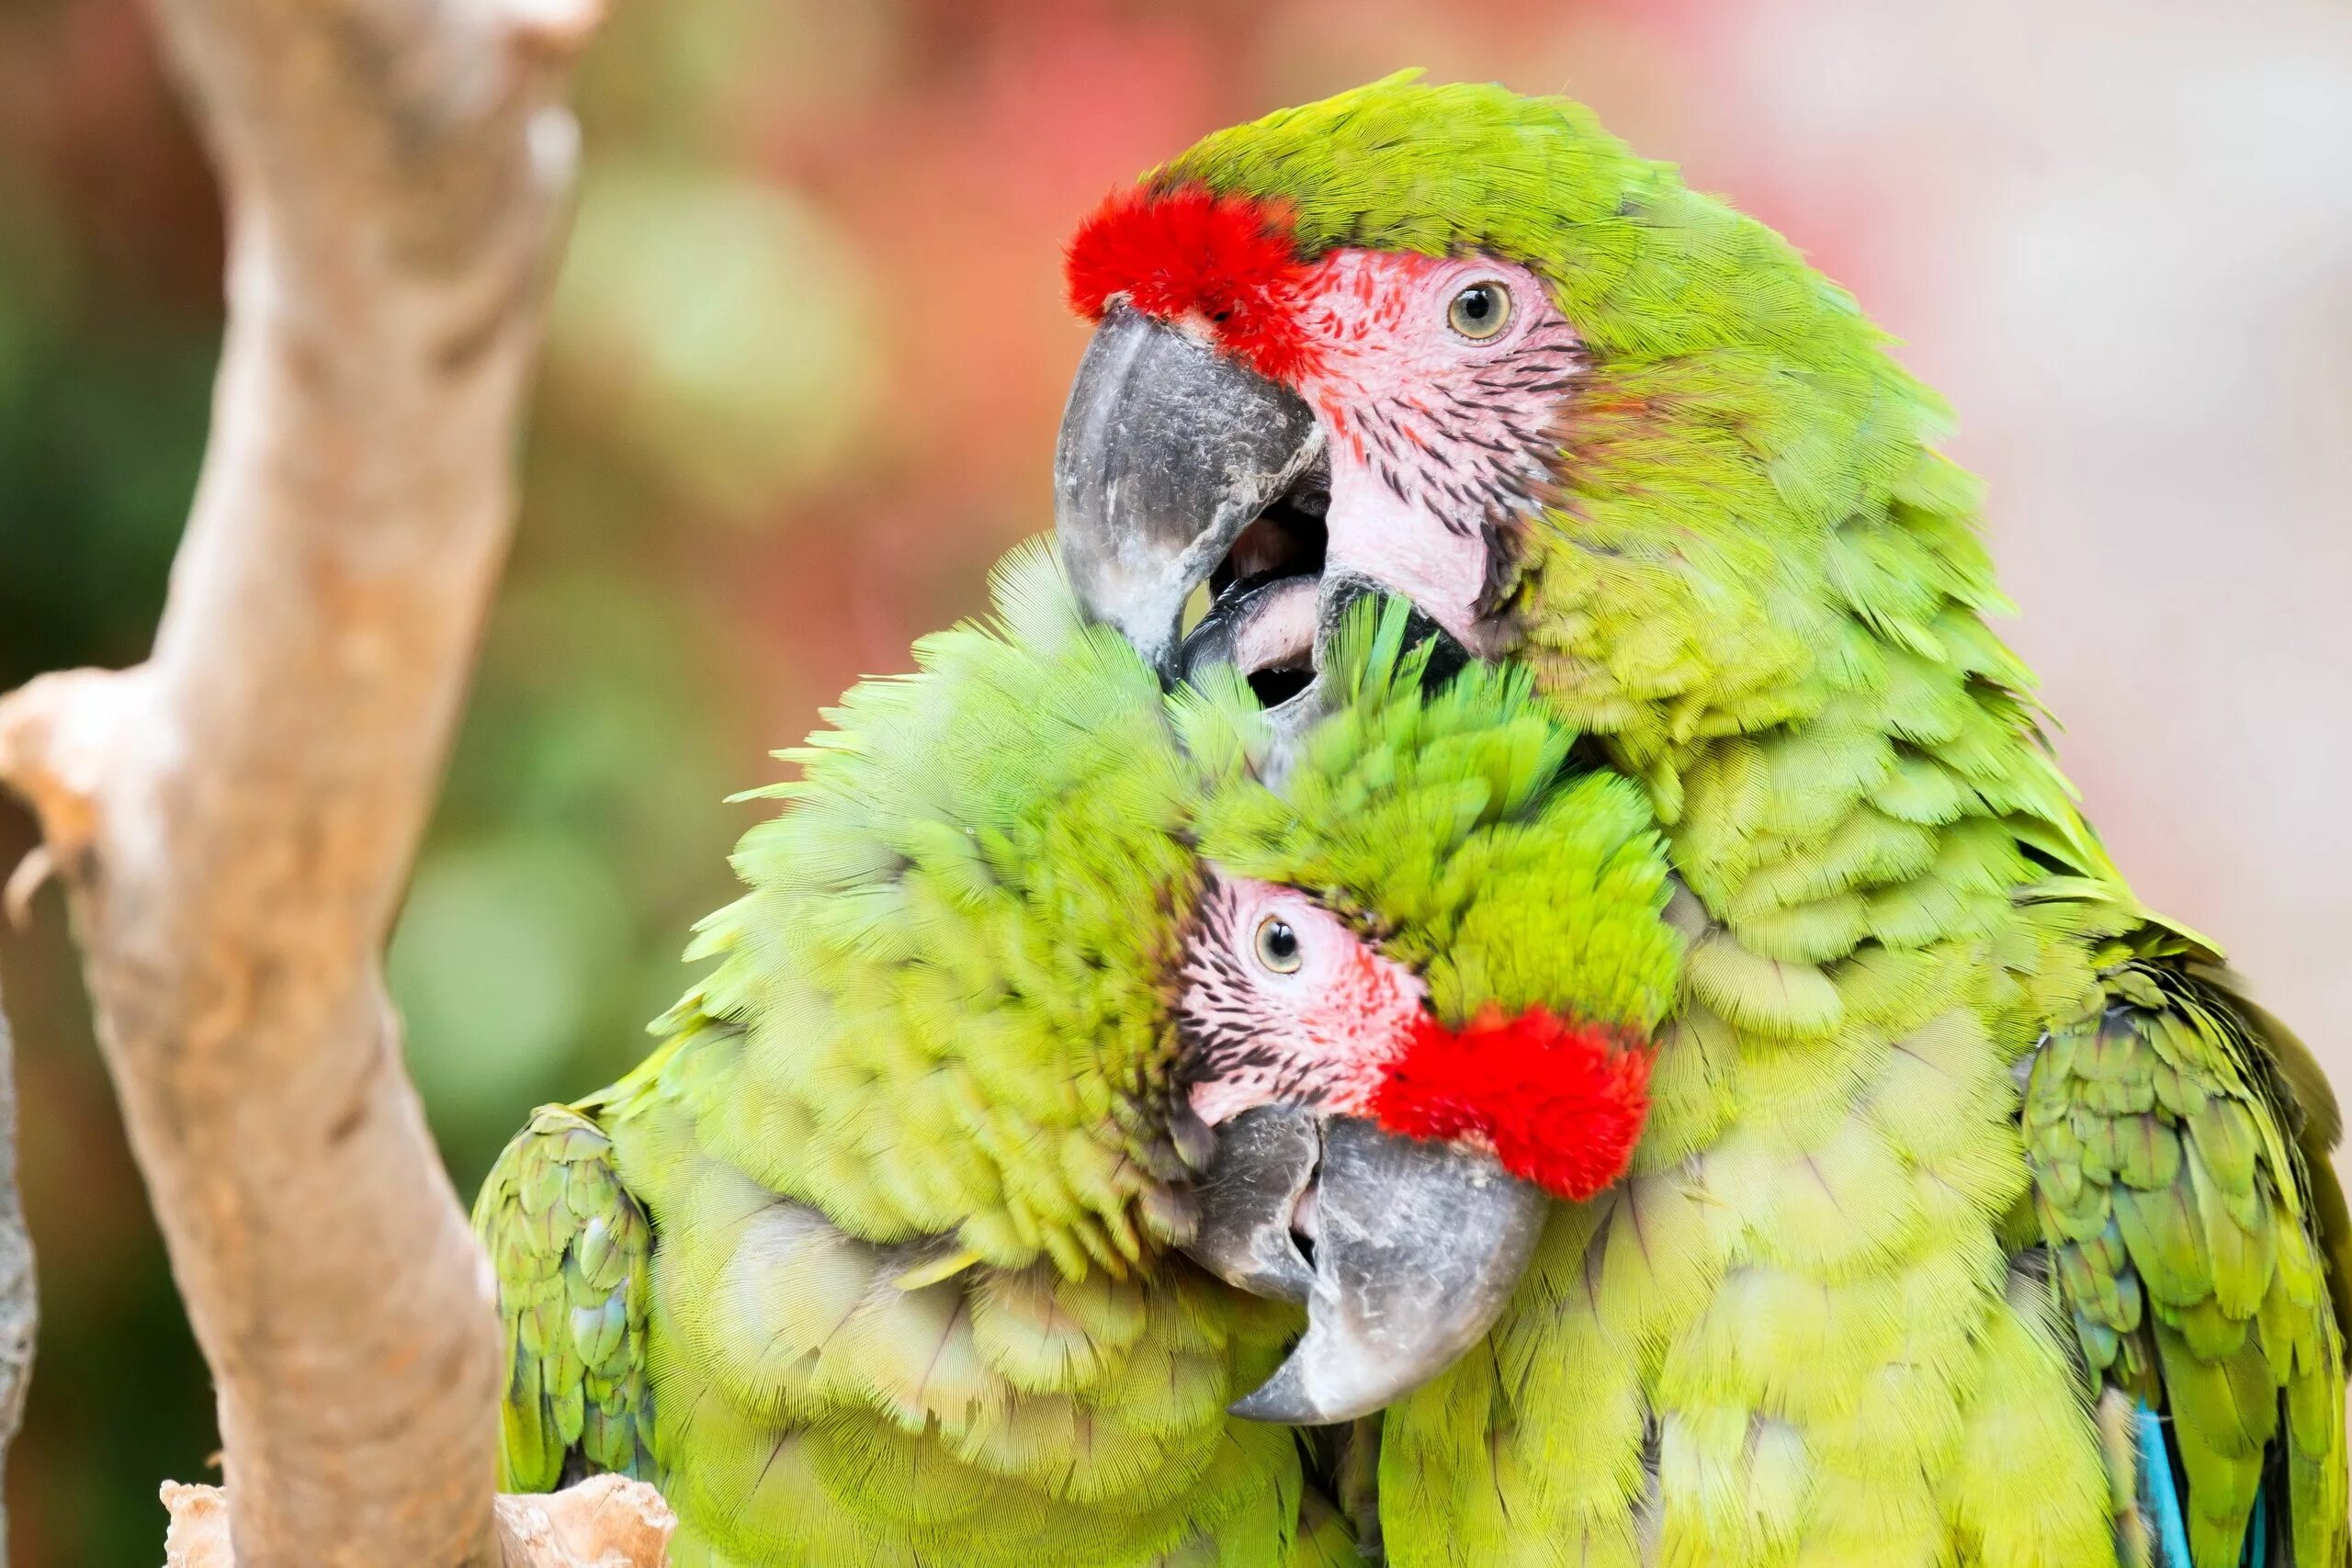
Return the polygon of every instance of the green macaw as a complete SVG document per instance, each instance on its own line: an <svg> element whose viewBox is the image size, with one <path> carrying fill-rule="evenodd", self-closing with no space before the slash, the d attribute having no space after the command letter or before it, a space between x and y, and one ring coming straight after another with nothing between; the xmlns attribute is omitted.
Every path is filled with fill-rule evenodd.
<svg viewBox="0 0 2352 1568"><path fill-rule="evenodd" d="M1849 298L1770 231L1629 152L1577 104L1483 85L1423 85L1409 73L1213 135L1103 203L1068 250L1072 303L1099 325L1075 380L1057 461L1058 537L1083 600L1172 679L1238 667L1292 729L1329 705L1326 648L1340 605L1367 586L1405 596L1465 653L1521 667L1606 764L1642 785L1668 847L1690 961L1657 1058L1655 1109L1627 1181L1555 1222L1479 1353L1388 1408L1377 1481L1385 1546L1394 1563L2025 1564L2335 1568L2346 1561L2346 1208L2329 1161L2339 1113L2316 1062L2198 936L2138 901L2085 820L2042 734L2029 672L1984 624L2003 604L1979 538L1977 487L1934 449L1947 415Z"/></svg>
<svg viewBox="0 0 2352 1568"><path fill-rule="evenodd" d="M1437 680L1397 604L1334 645L1354 681L1317 728L1280 747L1246 686L1216 676L1173 696L1115 632L1085 624L1052 557L1018 555L997 579L997 617L919 644L920 674L855 687L803 750L781 815L748 833L735 861L749 892L704 923L694 954L718 963L657 1027L659 1049L613 1087L535 1113L484 1184L474 1215L494 1265L511 1379L503 1405L502 1485L530 1492L607 1470L655 1481L679 1516L678 1564L1336 1564L1358 1561L1348 1517L1369 1450L1227 1413L1242 1394L1297 1390L1370 1412L1447 1363L1503 1308L1548 1216L1622 1173L1646 1107L1646 1042L1679 976L1662 851L1638 791L1611 773L1566 767L1574 735L1520 676L1476 667ZM1219 1143L1261 1155L1226 1181Z"/></svg>

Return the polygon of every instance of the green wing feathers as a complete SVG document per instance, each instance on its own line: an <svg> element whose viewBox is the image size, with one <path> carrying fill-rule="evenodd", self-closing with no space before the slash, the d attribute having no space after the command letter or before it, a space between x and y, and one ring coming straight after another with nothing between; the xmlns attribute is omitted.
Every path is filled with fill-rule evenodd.
<svg viewBox="0 0 2352 1568"><path fill-rule="evenodd" d="M743 1171L728 1151L754 1145L763 1060L740 1031L708 1027L678 1041L611 1091L602 1107L622 1172L659 1230L646 1322L654 1409L652 1479L682 1517L673 1558L683 1564L1029 1564L1274 1563L1339 1528L1308 1506L1291 1434L1227 1417L1226 1405L1269 1373L1295 1326L1290 1307L1235 1296L1180 1258L1115 1274L1099 1267L1068 1277L1046 1257L1013 1270L979 1263L949 1235L865 1238ZM796 1135L786 1123L763 1123L776 1141ZM933 1157L910 1146L906 1166Z"/></svg>
<svg viewBox="0 0 2352 1568"><path fill-rule="evenodd" d="M622 1184L609 1138L591 1116L571 1107L542 1106L503 1153L476 1201L473 1223L493 1262L508 1381L502 1404L500 1486L513 1492L548 1492L589 1473L610 1471L650 1481L650 1404L644 1356L652 1238L644 1211Z"/></svg>
<svg viewBox="0 0 2352 1568"><path fill-rule="evenodd" d="M2185 1490L2190 1551L2198 1568L2236 1568L2259 1491L2282 1488L2295 1568L2339 1568L2347 1551L2342 1343L2325 1259L2341 1247L2342 1198L2324 1151L2335 1111L2281 1060L2301 1045L2274 1044L2267 1020L2200 965L2165 958L2129 960L2108 972L2082 1016L2054 1029L2035 1059L2026 1090L2025 1127L2040 1217L2056 1261L2056 1278L2091 1371L2167 1416Z"/></svg>
<svg viewBox="0 0 2352 1568"><path fill-rule="evenodd" d="M2352 1217L2331 1158L2344 1130L2340 1107L2324 1069L2307 1045L2278 1018L2245 996L2235 976L2226 971L2207 971L2205 979L2229 993L2267 1051L2265 1055L2282 1085L2305 1169L2310 1173L2315 1223L2327 1264L2327 1280L2339 1329L2352 1335Z"/></svg>

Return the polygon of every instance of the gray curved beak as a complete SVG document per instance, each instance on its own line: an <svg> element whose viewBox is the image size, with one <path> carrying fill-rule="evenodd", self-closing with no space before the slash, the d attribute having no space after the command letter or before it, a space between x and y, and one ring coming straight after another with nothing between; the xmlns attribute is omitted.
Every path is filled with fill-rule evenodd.
<svg viewBox="0 0 2352 1568"><path fill-rule="evenodd" d="M1057 539L1068 571L1088 614L1118 628L1170 680L1184 674L1179 656L1181 618L1193 590L1212 578L1243 531L1307 472L1321 452L1320 428L1304 400L1182 333L1118 302L1105 314L1077 371L1059 434L1055 465Z"/></svg>
<svg viewBox="0 0 2352 1568"><path fill-rule="evenodd" d="M1220 1129L1217 1151L1201 1190L1201 1227L1186 1251L1229 1283L1259 1294L1306 1303L1307 1331L1269 1381L1231 1407L1246 1418L1296 1425L1329 1425L1373 1413L1439 1374L1485 1335L1510 1300L1539 1238L1549 1203L1545 1196L1481 1155L1393 1136L1359 1119L1322 1119L1294 1106L1266 1106L1246 1112ZM1296 1237L1311 1186L1312 1261Z"/></svg>
<svg viewBox="0 0 2352 1568"><path fill-rule="evenodd" d="M1329 486L1322 428L1305 400L1177 329L1119 303L1106 312L1078 369L1064 416L1056 455L1057 536L1064 562L1087 615L1117 627L1170 684L1225 663L1252 679L1283 738L1301 732L1323 713L1322 654L1351 603L1382 585L1325 568ZM1417 609L1408 639L1438 643L1427 674L1436 683L1471 655ZM1187 631L1182 622L1188 600L1205 583L1214 592L1204 615Z"/></svg>
<svg viewBox="0 0 2352 1568"><path fill-rule="evenodd" d="M1317 1117L1295 1106L1278 1103L1247 1110L1218 1131L1215 1155L1197 1190L1198 1224L1186 1251L1228 1283L1256 1295L1304 1303L1309 1300L1316 1279L1298 1247L1293 1227L1299 1205L1315 1180L1321 1156L1321 1134Z"/></svg>

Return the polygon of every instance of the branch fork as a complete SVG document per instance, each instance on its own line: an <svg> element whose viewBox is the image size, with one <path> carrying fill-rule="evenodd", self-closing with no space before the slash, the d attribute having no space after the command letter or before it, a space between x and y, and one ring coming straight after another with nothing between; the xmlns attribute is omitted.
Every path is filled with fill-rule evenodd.
<svg viewBox="0 0 2352 1568"><path fill-rule="evenodd" d="M380 957L435 793L515 511L513 457L567 210L578 135L560 96L567 63L597 25L597 0L153 0L153 16L221 178L229 216L228 321L208 450L152 659L132 671L51 673L0 699L0 779L33 807L45 844L8 885L17 909L52 869L67 889L104 1052L190 1318L218 1387L226 1488L166 1486L174 1562L637 1568L661 1561L669 1515L649 1487L605 1477L551 1498L492 1499L501 1366L487 1271L405 1075Z"/></svg>

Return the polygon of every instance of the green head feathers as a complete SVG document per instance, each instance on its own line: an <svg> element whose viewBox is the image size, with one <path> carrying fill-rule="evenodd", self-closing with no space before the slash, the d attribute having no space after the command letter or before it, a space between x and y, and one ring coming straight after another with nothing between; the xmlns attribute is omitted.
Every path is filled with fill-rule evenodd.
<svg viewBox="0 0 2352 1568"><path fill-rule="evenodd" d="M1306 734L1276 784L1229 761L1198 828L1201 855L1225 872L1301 887L1351 920L1385 953L1421 973L1440 1021L1457 1027L1489 1008L1510 1013L1540 1006L1646 1035L1672 1004L1680 953L1679 938L1661 919L1668 895L1666 863L1641 789L1618 774L1569 771L1576 733L1539 698L1523 670L1472 663L1431 691L1425 678L1433 645L1407 646L1405 604L1363 598L1351 607L1330 647L1330 715ZM1205 760L1246 749L1216 739L1220 724L1261 720L1228 668L1213 677L1217 694L1183 705L1187 739Z"/></svg>
<svg viewBox="0 0 2352 1568"><path fill-rule="evenodd" d="M762 1184L818 1204L850 1233L878 1242L954 1231L978 1254L1010 1265L1049 1250L1067 1271L1137 1257L1155 1176L1177 1171L1164 1141L1172 1042L1165 1020L1168 982L1202 874L1186 838L1199 780L1164 720L1159 682L1115 635L1082 625L1047 551L1018 550L995 574L995 621L960 626L918 644L919 674L859 684L803 749L783 753L805 776L758 794L787 801L788 810L746 833L734 861L750 891L705 922L689 958L718 957L718 968L657 1029L669 1032L730 1025L744 1032L746 1125L727 1153Z"/></svg>
<svg viewBox="0 0 2352 1568"><path fill-rule="evenodd" d="M1635 156L1578 104L1479 85L1425 85L1408 73L1211 135L1105 205L1071 244L1072 299L1095 316L1122 308L1187 328L1302 400L1332 472L1319 517L1333 566L1407 596L1472 647L1522 659L1573 723L1600 735L1675 816L1677 753L1686 743L1815 715L1848 693L1901 686L1917 660L1961 657L1996 681L2022 685L2026 674L1973 620L2000 600L1974 534L1974 485L1928 447L1947 424L1942 404L1899 367L1855 303L1769 228L1686 187L1672 166ZM1065 503L1065 547L1133 531L1116 497ZM1121 428L1083 373L1065 441ZM1143 615L1110 584L1088 596L1104 619ZM1483 284L1542 296L1510 302L1454 291ZM1176 587L1141 579L1157 606ZM1153 429L1183 430L1190 420L1164 412ZM1226 388L1236 407L1261 394Z"/></svg>
<svg viewBox="0 0 2352 1568"><path fill-rule="evenodd" d="M1011 1267L1047 1253L1068 1273L1126 1265L1181 1235L1185 1221L1163 1187L1184 1170L1186 1046L1173 1016L1204 887L1223 874L1292 885L1320 901L1377 949L1423 975L1442 1019L1540 1004L1638 1033L1655 1024L1671 993L1679 949L1662 921L1665 863L1635 788L1619 779L1564 777L1573 737L1518 674L1475 668L1425 695L1426 650L1404 648L1401 607L1353 615L1339 656L1354 673L1343 702L1288 758L1278 784L1264 713L1238 681L1164 698L1152 672L1113 631L1083 625L1053 558L1030 547L996 574L996 616L919 644L921 673L857 686L795 760L805 776L763 792L789 808L745 835L735 862L750 890L706 922L692 953L718 965L658 1027L675 1037L737 1036L741 1044L665 1057L658 1072L689 1074L691 1056L741 1057L704 1141L763 1185L816 1205L849 1233L879 1242L952 1233L977 1257Z"/></svg>

